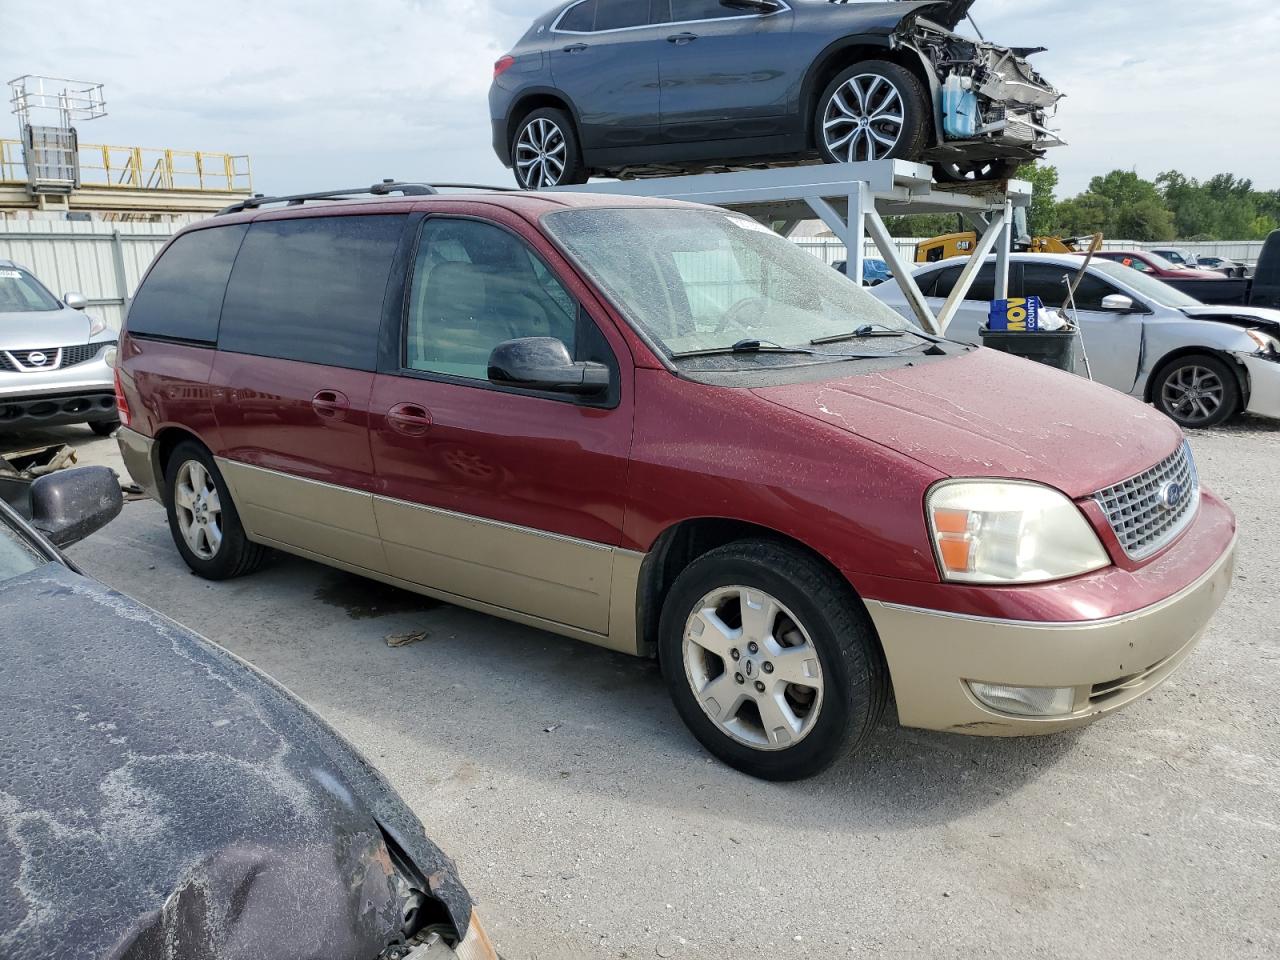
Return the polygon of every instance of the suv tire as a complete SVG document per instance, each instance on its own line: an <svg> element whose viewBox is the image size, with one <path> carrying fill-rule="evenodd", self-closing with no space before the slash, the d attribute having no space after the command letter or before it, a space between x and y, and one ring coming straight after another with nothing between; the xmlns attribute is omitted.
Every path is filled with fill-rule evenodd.
<svg viewBox="0 0 1280 960"><path fill-rule="evenodd" d="M1016 160L989 160L991 161L953 162L935 162L932 166L936 180L940 183L988 182L1012 179L1023 163Z"/></svg>
<svg viewBox="0 0 1280 960"><path fill-rule="evenodd" d="M212 580L232 579L251 572L259 567L266 555L266 548L249 540L240 521L229 490L209 451L194 441L184 441L175 448L168 462L165 479L165 499L171 533L176 546L189 568L201 577Z"/></svg>
<svg viewBox="0 0 1280 960"><path fill-rule="evenodd" d="M553 108L538 108L521 120L513 137L511 155L513 172L521 189L534 190L555 186L586 183L589 173L584 165L580 145L572 119L566 112Z"/></svg>
<svg viewBox="0 0 1280 960"><path fill-rule="evenodd" d="M848 584L811 556L784 544L763 540L743 540L712 550L694 561L677 577L666 598L660 619L659 652L664 677L679 715L704 747L724 762L749 775L776 782L810 777L860 747L880 722L889 692L886 668L870 620ZM742 611L750 611L744 627Z"/></svg>
<svg viewBox="0 0 1280 960"><path fill-rule="evenodd" d="M925 148L932 128L932 112L921 81L907 69L888 61L872 60L852 65L837 75L819 97L814 120L814 140L823 161L827 163L890 159L915 160Z"/></svg>
<svg viewBox="0 0 1280 960"><path fill-rule="evenodd" d="M1180 357L1164 365L1155 377L1152 393L1153 403L1164 413L1185 429L1201 429L1219 425L1238 413L1241 404L1241 390L1235 374L1225 362L1207 354Z"/></svg>

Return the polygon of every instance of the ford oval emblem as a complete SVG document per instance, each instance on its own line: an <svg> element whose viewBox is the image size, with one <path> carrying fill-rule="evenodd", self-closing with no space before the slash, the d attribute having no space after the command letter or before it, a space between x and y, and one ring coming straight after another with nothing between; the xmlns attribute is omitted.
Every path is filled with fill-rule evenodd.
<svg viewBox="0 0 1280 960"><path fill-rule="evenodd" d="M46 363L48 358L43 352L38 351L29 352L27 359L29 365L34 366L42 366Z"/></svg>
<svg viewBox="0 0 1280 960"><path fill-rule="evenodd" d="M1158 496L1159 504L1164 511L1173 511L1182 503L1186 492L1183 486L1176 482L1168 482L1160 490Z"/></svg>

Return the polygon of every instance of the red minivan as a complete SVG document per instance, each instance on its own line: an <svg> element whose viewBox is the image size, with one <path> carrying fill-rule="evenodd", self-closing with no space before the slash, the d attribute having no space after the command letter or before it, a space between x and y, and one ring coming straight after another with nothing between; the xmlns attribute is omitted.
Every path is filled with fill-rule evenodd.
<svg viewBox="0 0 1280 960"><path fill-rule="evenodd" d="M927 335L797 247L745 216L703 206L591 195L506 193L434 195L405 185L406 196L251 202L179 233L154 262L131 306L117 366L122 451L132 477L166 506L175 544L190 568L211 580L246 574L273 548L499 616L660 662L678 712L708 750L745 772L774 780L806 777L863 743L892 697L904 726L987 735L1043 734L1079 725L1146 695L1185 660L1230 586L1236 532L1232 511L1199 484L1189 447L1172 421L1120 393L1027 361Z"/></svg>

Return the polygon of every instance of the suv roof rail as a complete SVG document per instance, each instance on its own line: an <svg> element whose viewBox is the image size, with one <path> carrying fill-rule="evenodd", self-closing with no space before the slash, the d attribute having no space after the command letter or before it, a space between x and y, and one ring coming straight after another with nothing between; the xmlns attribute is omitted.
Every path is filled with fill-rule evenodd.
<svg viewBox="0 0 1280 960"><path fill-rule="evenodd" d="M396 193L406 196L423 196L439 194L439 188L454 189L468 189L507 192L513 188L466 183L445 183L433 184L414 182L402 182L387 178L368 187L363 187L279 196L268 196L257 194L243 201L228 206L217 212L219 216L260 208L267 205L282 204L292 206L302 205L309 201L326 200L354 199L361 196L385 196Z"/></svg>

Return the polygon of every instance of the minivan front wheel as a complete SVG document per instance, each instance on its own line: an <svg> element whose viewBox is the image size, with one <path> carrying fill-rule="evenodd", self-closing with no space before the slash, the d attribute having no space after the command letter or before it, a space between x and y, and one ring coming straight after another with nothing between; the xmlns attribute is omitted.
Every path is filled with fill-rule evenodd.
<svg viewBox="0 0 1280 960"><path fill-rule="evenodd" d="M167 466L165 497L171 534L180 553L191 570L206 579L217 580L229 579L249 573L260 565L265 555L265 548L250 541L246 535L226 484L210 453L195 442L183 442L174 449Z"/></svg>
<svg viewBox="0 0 1280 960"><path fill-rule="evenodd" d="M746 540L723 546L698 558L678 576L665 601L660 622L660 660L669 691L684 722L708 751L742 772L768 780L793 780L812 776L855 749L871 734L883 713L888 691L886 671L869 621L847 584L809 555L785 545L763 540Z"/></svg>
<svg viewBox="0 0 1280 960"><path fill-rule="evenodd" d="M520 122L513 140L512 163L518 184L522 189L533 190L569 184L581 184L587 181L588 173L584 166L580 147L572 119L563 111L552 108L541 108L532 112Z"/></svg>
<svg viewBox="0 0 1280 960"><path fill-rule="evenodd" d="M876 60L855 64L837 75L819 98L814 123L816 145L823 160L830 163L892 159L915 159L925 147L931 123L924 88L916 76L897 64Z"/></svg>

